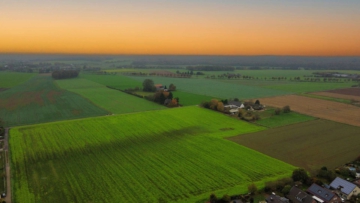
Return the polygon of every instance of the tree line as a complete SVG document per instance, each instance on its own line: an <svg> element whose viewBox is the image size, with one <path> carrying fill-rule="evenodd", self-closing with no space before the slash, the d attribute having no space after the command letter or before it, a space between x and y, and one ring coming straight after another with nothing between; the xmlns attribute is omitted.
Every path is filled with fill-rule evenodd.
<svg viewBox="0 0 360 203"><path fill-rule="evenodd" d="M52 77L55 79L62 79L73 78L78 77L79 72L75 70L56 70L52 72Z"/></svg>

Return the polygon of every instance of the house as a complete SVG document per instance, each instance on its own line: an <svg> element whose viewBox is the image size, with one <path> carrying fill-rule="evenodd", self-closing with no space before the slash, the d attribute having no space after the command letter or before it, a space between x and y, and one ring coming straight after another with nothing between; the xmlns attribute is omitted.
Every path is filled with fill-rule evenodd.
<svg viewBox="0 0 360 203"><path fill-rule="evenodd" d="M268 203L289 203L289 199L285 198L286 197L281 197L277 195L274 193L273 193L267 197L265 201Z"/></svg>
<svg viewBox="0 0 360 203"><path fill-rule="evenodd" d="M349 199L350 199L352 195L356 195L360 193L360 188L354 184L345 180L341 178L337 177L331 182L330 187L336 191L340 196L341 197L348 200Z"/></svg>
<svg viewBox="0 0 360 203"><path fill-rule="evenodd" d="M312 196L298 188L299 187L293 186L290 190L289 194L287 196L292 203L316 203Z"/></svg>
<svg viewBox="0 0 360 203"><path fill-rule="evenodd" d="M228 101L228 105L232 105L237 107L238 108L243 104L239 101Z"/></svg>
<svg viewBox="0 0 360 203"><path fill-rule="evenodd" d="M307 189L307 192L312 195L315 200L320 203L339 203L341 202L341 198L330 190L326 188L324 188L314 183Z"/></svg>
<svg viewBox="0 0 360 203"><path fill-rule="evenodd" d="M155 84L154 86L156 87L156 91L163 90L164 90L164 86L161 84Z"/></svg>

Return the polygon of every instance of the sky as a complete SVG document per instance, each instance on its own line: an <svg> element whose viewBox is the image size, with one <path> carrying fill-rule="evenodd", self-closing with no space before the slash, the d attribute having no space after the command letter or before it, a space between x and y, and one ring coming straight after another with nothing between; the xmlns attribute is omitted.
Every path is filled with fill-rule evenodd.
<svg viewBox="0 0 360 203"><path fill-rule="evenodd" d="M312 56L360 56L360 0L225 0L92 0L63 0L59 1L39 0L0 0L0 53L55 53L78 54L134 54L205 55L289 55Z"/></svg>

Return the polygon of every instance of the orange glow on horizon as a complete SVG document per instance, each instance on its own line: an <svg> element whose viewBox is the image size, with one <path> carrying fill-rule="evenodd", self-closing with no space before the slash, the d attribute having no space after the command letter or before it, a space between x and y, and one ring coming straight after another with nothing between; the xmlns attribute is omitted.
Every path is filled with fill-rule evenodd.
<svg viewBox="0 0 360 203"><path fill-rule="evenodd" d="M312 17L306 17L293 16L289 19L278 16L270 16L266 14L247 15L243 14L236 17L229 10L229 14L211 16L207 17L192 15L177 16L171 13L164 12L154 16L123 14L108 14L104 15L82 12L78 18L75 11L67 16L53 16L48 12L49 17L45 19L43 14L29 16L26 12L7 13L6 18L0 19L0 24L3 29L0 34L0 53L53 53L76 54L151 54L184 55L286 55L319 56L360 56L360 18L352 21L340 21L336 19L322 19L316 20Z"/></svg>

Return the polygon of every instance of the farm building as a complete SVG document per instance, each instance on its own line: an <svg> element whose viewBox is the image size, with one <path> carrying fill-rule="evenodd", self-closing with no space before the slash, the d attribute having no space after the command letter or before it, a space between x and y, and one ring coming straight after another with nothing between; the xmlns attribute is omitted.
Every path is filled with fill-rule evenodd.
<svg viewBox="0 0 360 203"><path fill-rule="evenodd" d="M156 87L156 91L163 90L164 90L164 86L161 84L155 84L154 86Z"/></svg>
<svg viewBox="0 0 360 203"><path fill-rule="evenodd" d="M330 185L330 187L336 191L342 198L346 199L350 199L352 195L356 195L360 193L360 188L354 184L345 180L341 178L338 177L332 181Z"/></svg>
<svg viewBox="0 0 360 203"><path fill-rule="evenodd" d="M313 197L317 202L324 203L337 203L341 201L340 197L339 197L334 193L330 190L322 187L314 183L307 189L307 192L312 195L313 195Z"/></svg>
<svg viewBox="0 0 360 203"><path fill-rule="evenodd" d="M288 195L287 196L292 203L315 203L317 202L313 199L312 195L310 195L298 188L299 187L293 186L290 191Z"/></svg>

